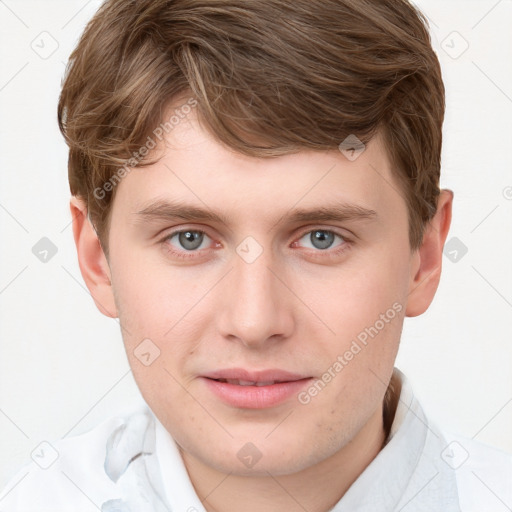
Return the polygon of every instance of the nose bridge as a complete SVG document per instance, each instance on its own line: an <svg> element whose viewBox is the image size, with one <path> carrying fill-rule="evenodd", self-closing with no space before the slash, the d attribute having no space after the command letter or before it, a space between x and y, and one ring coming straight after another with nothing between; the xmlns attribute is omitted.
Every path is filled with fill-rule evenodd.
<svg viewBox="0 0 512 512"><path fill-rule="evenodd" d="M292 325L289 297L286 297L286 289L275 275L274 264L271 251L261 251L259 255L255 258L254 247L249 247L249 251L245 251L242 243L233 259L233 270L229 273L229 277L224 284L224 291L223 309L220 314L219 327L223 336L229 338L235 337L246 346L256 347L262 344L271 337L288 336ZM252 252L251 258L246 256Z"/></svg>

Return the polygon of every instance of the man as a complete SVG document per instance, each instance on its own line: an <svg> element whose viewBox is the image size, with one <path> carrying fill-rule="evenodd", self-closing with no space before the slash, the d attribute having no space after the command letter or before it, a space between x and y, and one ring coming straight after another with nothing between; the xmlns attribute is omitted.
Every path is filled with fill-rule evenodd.
<svg viewBox="0 0 512 512"><path fill-rule="evenodd" d="M511 505L512 457L470 440L449 438L426 417L405 376L394 366L404 319L424 313L432 302L440 279L443 246L450 227L453 192L439 189L444 93L440 69L422 15L406 1L218 0L112 0L105 2L86 29L70 61L59 104L59 124L70 148L69 169L74 236L82 276L100 312L119 319L127 356L145 402L124 416L110 418L87 434L55 443L60 459L45 471L30 467L25 479L7 487L0 505L4 510L231 511L497 511Z"/></svg>

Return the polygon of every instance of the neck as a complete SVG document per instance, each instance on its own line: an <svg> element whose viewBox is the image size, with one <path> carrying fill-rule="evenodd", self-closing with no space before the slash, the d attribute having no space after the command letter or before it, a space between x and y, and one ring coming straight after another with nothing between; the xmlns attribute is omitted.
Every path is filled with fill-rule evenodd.
<svg viewBox="0 0 512 512"><path fill-rule="evenodd" d="M302 512L306 509L310 512L324 512L331 509L342 497L348 489L382 449L388 433L383 419L386 415L381 406L353 439L345 446L333 455L317 464L297 473L275 477L271 475L267 477L249 477L222 473L206 465L186 452L180 450L192 483L207 512L226 512L236 510L247 512L265 511L269 512L286 510L290 512Z"/></svg>

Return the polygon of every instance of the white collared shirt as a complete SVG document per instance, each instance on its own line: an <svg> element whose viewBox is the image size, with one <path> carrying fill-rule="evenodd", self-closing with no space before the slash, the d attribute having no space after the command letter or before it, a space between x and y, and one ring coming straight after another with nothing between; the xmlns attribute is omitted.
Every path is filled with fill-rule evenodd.
<svg viewBox="0 0 512 512"><path fill-rule="evenodd" d="M0 512L87 512L100 510L104 512L206 512L195 491L175 442L144 402L126 416L110 418L85 434L60 440L47 447L50 456L39 464L33 461L15 475L0 495ZM443 433L427 418L404 375L395 367L395 375L401 382L401 393L389 436L384 447L333 508L331 512L507 512L512 510L512 455L461 436ZM51 457L53 448L58 454L58 458Z"/></svg>

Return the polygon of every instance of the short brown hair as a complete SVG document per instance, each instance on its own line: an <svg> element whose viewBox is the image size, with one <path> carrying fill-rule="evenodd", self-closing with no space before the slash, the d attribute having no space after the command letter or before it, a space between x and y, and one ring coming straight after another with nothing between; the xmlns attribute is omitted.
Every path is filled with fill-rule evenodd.
<svg viewBox="0 0 512 512"><path fill-rule="evenodd" d="M68 169L71 193L84 199L102 244L106 248L109 214L116 186L99 195L93 191L101 188L147 139L159 123L169 102L180 95L191 94L196 103L200 120L219 141L241 153L252 156L273 157L305 149L324 150L337 148L347 136L354 134L366 145L378 132L382 133L387 153L408 208L410 249L421 246L425 225L435 215L438 200L445 94L439 62L432 48L426 18L405 0L107 0L88 24L70 58L58 106L59 126L70 148ZM132 162L132 166L154 163L146 158Z"/></svg>

